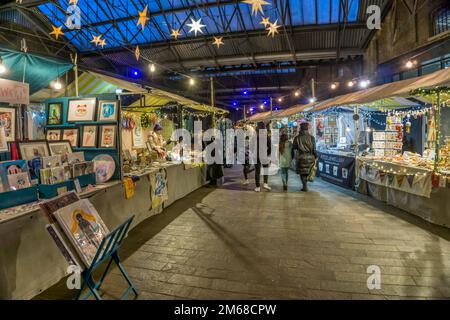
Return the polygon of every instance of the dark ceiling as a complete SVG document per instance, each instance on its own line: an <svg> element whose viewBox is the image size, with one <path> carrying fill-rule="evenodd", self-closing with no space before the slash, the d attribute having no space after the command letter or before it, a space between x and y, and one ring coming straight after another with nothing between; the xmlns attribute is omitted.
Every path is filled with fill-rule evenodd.
<svg viewBox="0 0 450 320"><path fill-rule="evenodd" d="M311 96L311 78L316 80L316 97L325 98L329 93L328 87L330 82L355 78L362 74L362 57L373 32L367 29L365 22L367 6L374 4L379 5L385 15L391 0L273 0L263 7L265 16L281 25L275 37L269 37L261 21L261 14L252 15L251 6L243 1L215 0L88 0L79 0L77 4L81 11L81 30L70 30L65 26L66 10L69 4L66 0L52 1L22 0L21 4L14 1L0 8L0 43L7 47L19 49L21 39L26 38L29 51L69 58L71 52L78 52L80 67L133 77L131 70L137 70L141 73L136 81L168 89L207 102L210 98L210 78L214 80L217 106L234 108L244 105L257 106L270 97L285 97L281 103L276 100L276 107L285 107L300 102ZM137 24L138 14L147 4L149 19L143 31ZM189 23L200 18L205 27L197 36L189 32ZM50 34L52 24L63 27L64 36L57 41ZM103 35L107 45L102 49L91 43L92 35ZM212 44L213 37L223 37L224 44L218 48ZM181 35L177 40L170 36L171 29L180 29ZM133 52L138 44L142 57L137 61ZM196 78L195 86L189 86L187 76ZM156 72L150 73L148 65L155 62ZM302 94L295 98L291 93L299 89Z"/></svg>

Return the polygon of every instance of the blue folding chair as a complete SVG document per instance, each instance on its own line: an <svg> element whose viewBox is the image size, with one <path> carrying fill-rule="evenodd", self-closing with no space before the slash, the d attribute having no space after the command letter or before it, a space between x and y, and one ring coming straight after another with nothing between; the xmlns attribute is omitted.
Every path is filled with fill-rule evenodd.
<svg viewBox="0 0 450 320"><path fill-rule="evenodd" d="M92 294L98 300L103 300L98 292L113 262L116 264L127 282L129 286L119 299L126 299L130 291L133 291L136 296L139 294L137 289L129 277L124 268L118 255L118 251L134 218L134 215L129 218L114 230L104 237L90 266L82 273L83 283L79 292L76 297L76 301L80 299L85 300L89 298ZM106 268L103 273L98 282L97 283L93 277L93 272L109 258ZM81 295L86 287L90 290L83 296Z"/></svg>

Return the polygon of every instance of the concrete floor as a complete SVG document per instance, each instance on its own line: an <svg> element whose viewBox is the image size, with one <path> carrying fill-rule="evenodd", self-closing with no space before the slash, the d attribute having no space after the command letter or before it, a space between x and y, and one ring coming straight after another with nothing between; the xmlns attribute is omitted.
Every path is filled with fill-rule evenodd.
<svg viewBox="0 0 450 320"><path fill-rule="evenodd" d="M291 171L290 190L282 193L280 176L270 177L271 192L254 193L252 185L245 187L240 184L240 170L227 169L225 184L217 189L203 187L167 208L163 214L150 218L131 231L122 251L126 269L141 292L138 299L361 299L450 298L450 230L429 224L416 217L366 197L319 180L311 184L311 191L307 193L299 192L299 179ZM125 282L114 268L102 289L105 299L116 299L125 287ZM65 289L65 280L40 295L36 299L72 299L75 292ZM366 282L368 277L367 268L370 264L381 267L381 290L368 290Z"/></svg>

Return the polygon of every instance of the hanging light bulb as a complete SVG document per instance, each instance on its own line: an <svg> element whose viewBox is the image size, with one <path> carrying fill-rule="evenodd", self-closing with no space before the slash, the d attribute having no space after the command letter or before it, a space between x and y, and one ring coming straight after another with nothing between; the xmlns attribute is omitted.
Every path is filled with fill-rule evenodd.
<svg viewBox="0 0 450 320"><path fill-rule="evenodd" d="M362 88L367 88L370 83L370 81L368 80L362 80L359 82L359 86Z"/></svg>
<svg viewBox="0 0 450 320"><path fill-rule="evenodd" d="M189 83L191 86L195 84L195 82L194 78L190 78L189 81Z"/></svg>
<svg viewBox="0 0 450 320"><path fill-rule="evenodd" d="M3 63L3 61L1 57L0 58L0 74L2 74L6 73L7 69Z"/></svg>
<svg viewBox="0 0 450 320"><path fill-rule="evenodd" d="M408 60L405 65L406 67L406 68L410 69L414 66L414 62L410 60Z"/></svg>
<svg viewBox="0 0 450 320"><path fill-rule="evenodd" d="M279 99L278 97L278 102L282 102L283 100L283 98L281 96Z"/></svg>
<svg viewBox="0 0 450 320"><path fill-rule="evenodd" d="M331 89L334 90L337 88L337 84L336 83L332 83L330 86Z"/></svg>
<svg viewBox="0 0 450 320"><path fill-rule="evenodd" d="M155 66L152 62L152 65L151 63L149 67L150 71L151 72L153 72L151 73L155 72Z"/></svg>
<svg viewBox="0 0 450 320"><path fill-rule="evenodd" d="M349 81L347 85L349 86L347 87L351 87L350 88L354 86L354 82L353 81Z"/></svg>
<svg viewBox="0 0 450 320"><path fill-rule="evenodd" d="M54 89L56 90L60 90L62 87L62 85L60 81L59 80L58 78L57 80L53 85Z"/></svg>
<svg viewBox="0 0 450 320"><path fill-rule="evenodd" d="M316 102L316 98L314 97L313 97L309 99L309 102L312 103Z"/></svg>
<svg viewBox="0 0 450 320"><path fill-rule="evenodd" d="M260 109L264 109L264 104L261 104L260 107Z"/></svg>
<svg viewBox="0 0 450 320"><path fill-rule="evenodd" d="M294 94L296 97L300 95L300 92L298 90L294 92Z"/></svg>

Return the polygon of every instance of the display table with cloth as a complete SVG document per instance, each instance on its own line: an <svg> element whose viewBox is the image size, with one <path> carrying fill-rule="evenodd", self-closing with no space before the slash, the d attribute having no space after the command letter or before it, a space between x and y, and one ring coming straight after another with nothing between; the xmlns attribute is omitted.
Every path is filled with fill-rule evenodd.
<svg viewBox="0 0 450 320"><path fill-rule="evenodd" d="M358 170L358 192L371 196L379 200L418 216L430 222L443 226L450 227L450 189L446 176L434 177L439 179L434 188L432 183L433 175L432 171L426 168L410 166L385 161L371 160L364 160L358 159L357 166Z"/></svg>
<svg viewBox="0 0 450 320"><path fill-rule="evenodd" d="M347 188L352 189L354 188L355 174L355 160L354 156L350 153L344 152L333 152L317 151L319 157L317 165L317 175L322 178L322 180Z"/></svg>
<svg viewBox="0 0 450 320"><path fill-rule="evenodd" d="M66 270L68 265L45 228L48 223L47 217L40 211L38 204L30 204L19 208L0 211L0 299L27 299L31 298L53 285L66 276ZM142 174L135 184L134 197L125 200L122 181L115 181L96 186L93 190L79 194L83 198L89 198L108 227L112 229L134 214L135 216L132 228L151 216L162 212L163 208L184 197L205 184L205 167L194 167L186 170L183 164L168 164ZM167 171L166 179L167 185L167 200L161 205L152 209L150 179L151 175L162 169Z"/></svg>

